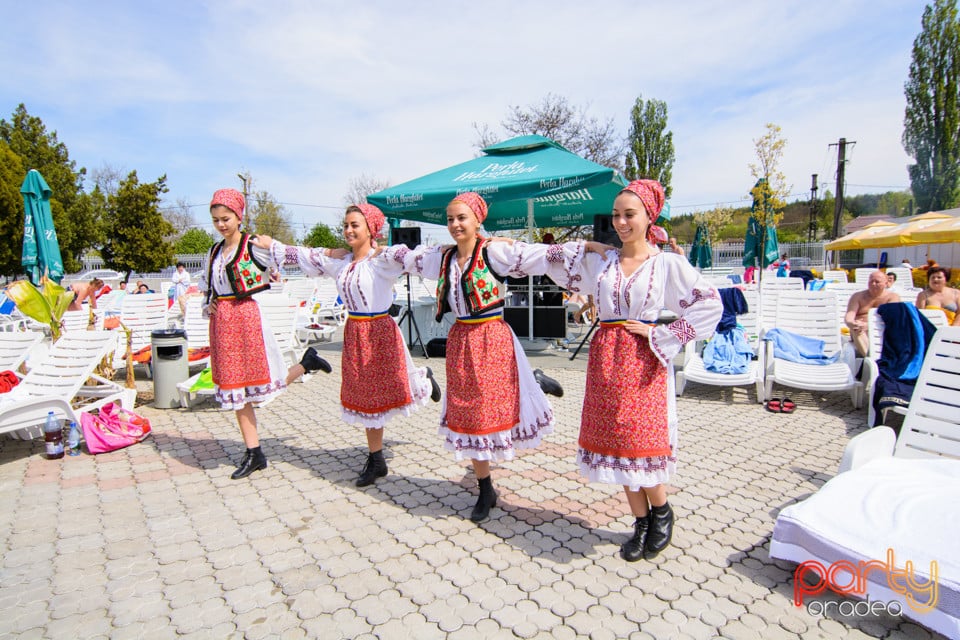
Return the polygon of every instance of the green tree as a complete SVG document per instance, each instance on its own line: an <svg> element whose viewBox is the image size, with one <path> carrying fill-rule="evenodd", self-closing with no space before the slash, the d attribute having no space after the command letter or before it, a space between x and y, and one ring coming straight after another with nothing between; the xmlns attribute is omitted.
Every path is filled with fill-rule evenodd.
<svg viewBox="0 0 960 640"><path fill-rule="evenodd" d="M327 225L322 223L318 223L310 230L302 240L302 245L310 247L339 248L347 248L348 246L343 239L342 234L337 233L334 229Z"/></svg>
<svg viewBox="0 0 960 640"><path fill-rule="evenodd" d="M293 244L295 240L288 213L284 207L278 203L272 195L265 191L258 191L248 198L248 211L244 218L249 220L248 225L254 233L268 235L285 244Z"/></svg>
<svg viewBox="0 0 960 640"><path fill-rule="evenodd" d="M646 101L638 97L631 111L631 124L627 142L628 148L625 164L625 176L631 180L641 178L658 180L664 186L665 196L668 200L672 192L671 181L675 154L671 131L666 131L667 123L667 106L665 102L653 99Z"/></svg>
<svg viewBox="0 0 960 640"><path fill-rule="evenodd" d="M758 161L749 165L751 173L757 181L749 193L756 205L756 211L762 213L763 220L758 219L761 225L769 225L776 226L782 218L789 190L785 177L779 167L787 141L781 137L781 128L773 123L767 123L765 135L753 140Z"/></svg>
<svg viewBox="0 0 960 640"><path fill-rule="evenodd" d="M214 245L215 239L211 234L204 230L199 228L193 228L188 230L179 237L174 244L174 252L178 254L201 254L205 253Z"/></svg>
<svg viewBox="0 0 960 640"><path fill-rule="evenodd" d="M23 168L20 156L13 152L5 142L0 139L0 237L4 238L4 242L0 243L0 275L14 276L23 272L21 263L24 221L24 210L23 199L19 190L26 173Z"/></svg>
<svg viewBox="0 0 960 640"><path fill-rule="evenodd" d="M115 194L108 196L106 200L107 216L105 222L107 238L100 252L107 267L128 273L135 271L154 272L171 265L174 257L172 244L165 239L173 233L173 228L160 211L161 195L167 192L166 176L162 176L154 183L139 183L136 171L132 171L119 185Z"/></svg>
<svg viewBox="0 0 960 640"><path fill-rule="evenodd" d="M915 38L908 80L905 84L906 106L902 142L906 151L917 162L908 168L913 193L920 211L944 210L955 206L960 198L960 79L960 24L955 0L935 0L933 6L927 5L923 12L921 33Z"/></svg>
<svg viewBox="0 0 960 640"><path fill-rule="evenodd" d="M40 118L30 115L21 103L14 112L10 121L0 120L0 137L21 159L23 170L38 169L52 190L51 209L66 271L77 271L81 266L80 259L85 252L99 243L102 238L98 213L87 199L82 187L86 169L77 168L75 162L71 160L66 146L58 140L56 132L47 132L46 127Z"/></svg>

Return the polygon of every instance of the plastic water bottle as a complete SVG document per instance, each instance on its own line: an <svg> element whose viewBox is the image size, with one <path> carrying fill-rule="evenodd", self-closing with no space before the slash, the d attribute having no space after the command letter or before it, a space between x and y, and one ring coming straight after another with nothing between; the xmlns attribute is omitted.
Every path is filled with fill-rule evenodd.
<svg viewBox="0 0 960 640"><path fill-rule="evenodd" d="M58 459L64 456L63 430L60 422L56 417L53 411L49 411L44 427L44 435L47 459Z"/></svg>
<svg viewBox="0 0 960 640"><path fill-rule="evenodd" d="M80 445L80 431L76 421L71 421L67 442L68 451L70 456L77 456L81 454Z"/></svg>

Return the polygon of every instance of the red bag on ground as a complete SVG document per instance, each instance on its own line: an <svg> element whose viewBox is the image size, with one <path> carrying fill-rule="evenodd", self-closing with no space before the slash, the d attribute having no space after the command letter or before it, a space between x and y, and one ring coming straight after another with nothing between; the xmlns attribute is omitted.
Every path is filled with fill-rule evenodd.
<svg viewBox="0 0 960 640"><path fill-rule="evenodd" d="M103 405L96 416L85 412L81 413L81 426L88 450L91 454L95 454L112 451L140 442L150 434L151 428L149 420L123 408L119 405L111 402Z"/></svg>

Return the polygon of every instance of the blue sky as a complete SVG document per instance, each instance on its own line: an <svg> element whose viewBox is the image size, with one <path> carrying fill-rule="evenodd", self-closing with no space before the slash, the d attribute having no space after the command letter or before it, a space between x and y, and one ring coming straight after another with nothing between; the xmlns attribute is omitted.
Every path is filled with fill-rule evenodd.
<svg viewBox="0 0 960 640"><path fill-rule="evenodd" d="M184 1L131 3L94 1L89 3L41 2L28 10L5 11L12 20L0 42L0 117L7 119L21 101L64 141L78 166L134 170L145 181L168 175L168 201L187 200L201 226L208 223L205 204L217 187L241 187L237 172L250 171L257 189L267 190L286 206L298 233L318 222L336 223L352 179L365 175L396 184L475 156L475 122L497 126L512 105L530 106L552 92L602 118L612 117L623 134L636 96L666 100L676 148L672 204L676 214L743 200L752 183L748 165L755 160L753 140L763 134L766 122L778 123L788 143L781 166L796 197L809 192L811 173L833 191L837 141L841 136L858 143L848 151L847 193L873 193L908 187L907 157L900 144L904 108L903 87L925 3L913 0L740 2L645 2L613 0L595 5L569 1L327 2Z"/></svg>

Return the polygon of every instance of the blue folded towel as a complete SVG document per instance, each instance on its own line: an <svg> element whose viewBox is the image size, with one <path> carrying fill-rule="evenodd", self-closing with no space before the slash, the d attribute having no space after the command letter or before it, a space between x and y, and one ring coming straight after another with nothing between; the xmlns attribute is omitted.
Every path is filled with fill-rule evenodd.
<svg viewBox="0 0 960 640"><path fill-rule="evenodd" d="M824 351L825 341L792 333L778 328L774 328L765 334L764 339L774 342L774 358L803 364L826 365L836 363L841 355L839 351L832 356L827 356Z"/></svg>

